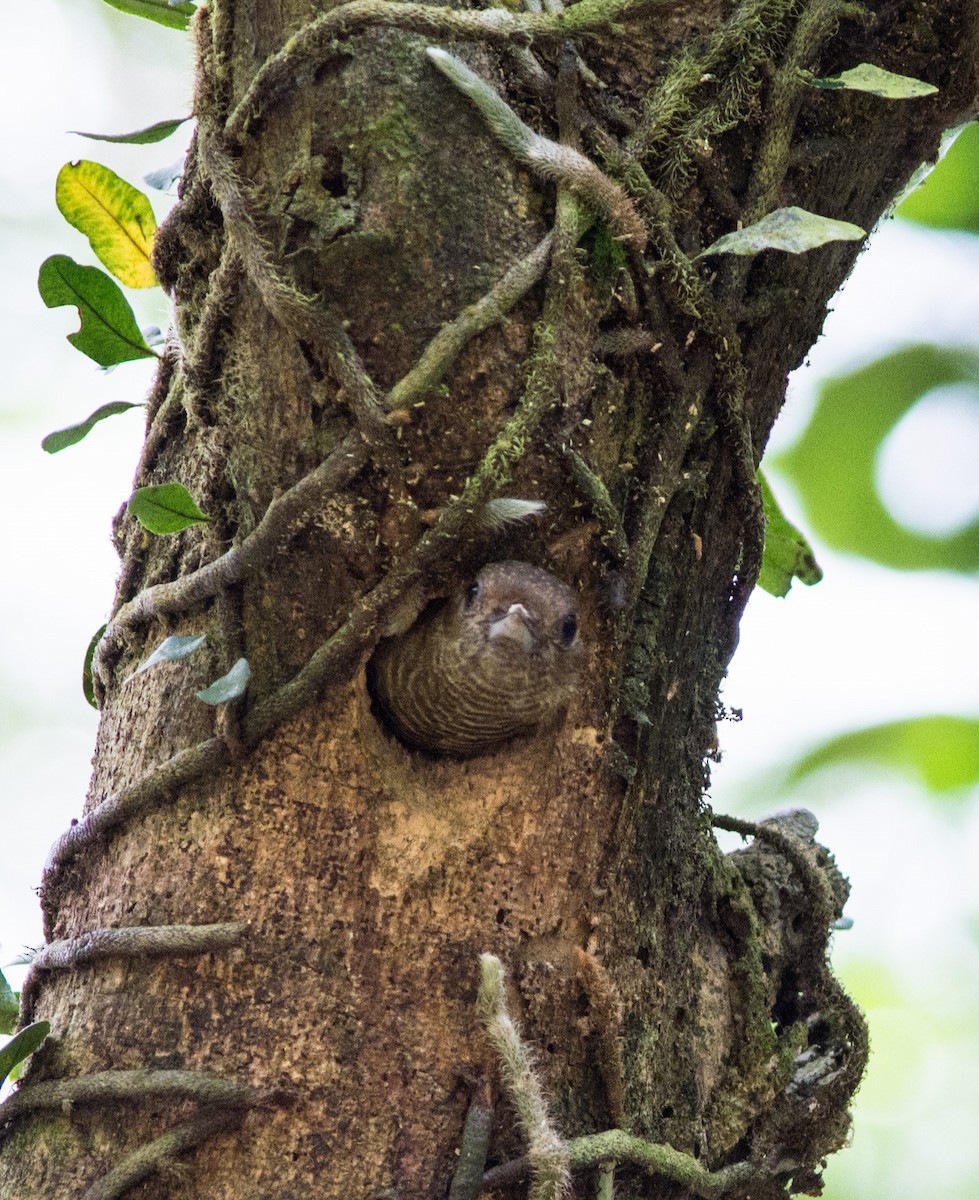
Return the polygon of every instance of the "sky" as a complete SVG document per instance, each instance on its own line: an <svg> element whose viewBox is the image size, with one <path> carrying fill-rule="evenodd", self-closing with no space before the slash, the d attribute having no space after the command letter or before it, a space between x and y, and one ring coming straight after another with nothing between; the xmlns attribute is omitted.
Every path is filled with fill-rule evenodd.
<svg viewBox="0 0 979 1200"><path fill-rule="evenodd" d="M78 325L71 309L45 310L36 291L37 267L57 252L94 262L86 241L55 211L53 182L63 162L92 156L131 181L178 158L188 131L154 147L108 146L69 135L67 129L121 133L190 112L189 48L182 35L110 10L98 0L35 0L29 8L0 8L0 110L6 114L0 173L0 260L4 265L0 326L5 374L0 397L0 472L7 501L0 540L0 965L42 940L35 890L49 845L82 810L98 718L81 693L81 661L90 638L106 617L118 563L109 539L111 517L128 497L143 430L139 409L104 422L81 444L53 457L40 451L41 438L111 401L143 399L153 364L131 362L105 375L64 340ZM855 1148L832 1162L830 1194L920 1198L919 1165L926 1164L944 1200L971 1197L977 1162L974 1129L979 1117L979 1088L967 1064L979 1061L979 805L962 798L939 809L907 782L894 777L820 776L791 800L816 810L822 835L853 882L853 930L837 936L834 960L870 1013L876 1059L858 1103ZM758 817L785 807L786 798L765 790L772 771L827 735L878 721L933 712L979 713L977 666L979 582L938 573L900 575L816 546L826 579L781 601L759 592L750 601L723 699L745 716L720 728L723 761L715 769L711 800L717 810ZM888 220L874 236L841 294L806 367L796 373L772 445L785 445L803 428L820 377L854 367L906 342L935 339L976 346L979 311L979 238L941 235ZM881 462L893 512L940 526L973 518L979 505L979 407L972 396L896 433ZM165 304L149 294L135 299L140 323L167 324ZM772 477L789 516L802 516L789 484ZM161 216L171 201L158 193L153 202Z"/></svg>

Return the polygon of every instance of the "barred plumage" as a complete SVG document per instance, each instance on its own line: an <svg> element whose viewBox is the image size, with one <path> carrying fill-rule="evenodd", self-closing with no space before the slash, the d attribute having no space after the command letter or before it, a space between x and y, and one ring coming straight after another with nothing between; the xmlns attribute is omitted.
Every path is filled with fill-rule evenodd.
<svg viewBox="0 0 979 1200"><path fill-rule="evenodd" d="M467 756L493 751L516 735L527 734L556 720L567 706L577 685L584 654L578 629L578 603L575 591L546 571L525 562L509 561L484 565L467 591L428 610L405 634L382 641L369 664L368 677L373 698L393 731L409 746L439 753Z"/></svg>

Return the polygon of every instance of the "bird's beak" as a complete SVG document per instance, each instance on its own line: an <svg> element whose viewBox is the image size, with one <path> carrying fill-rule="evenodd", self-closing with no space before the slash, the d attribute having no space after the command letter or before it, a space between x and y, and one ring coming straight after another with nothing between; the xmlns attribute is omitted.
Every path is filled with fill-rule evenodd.
<svg viewBox="0 0 979 1200"><path fill-rule="evenodd" d="M499 638L507 638L517 642L523 649L528 650L532 649L536 640L532 627L530 613L522 604L516 603L511 605L506 614L489 625L488 632L488 640L493 641Z"/></svg>

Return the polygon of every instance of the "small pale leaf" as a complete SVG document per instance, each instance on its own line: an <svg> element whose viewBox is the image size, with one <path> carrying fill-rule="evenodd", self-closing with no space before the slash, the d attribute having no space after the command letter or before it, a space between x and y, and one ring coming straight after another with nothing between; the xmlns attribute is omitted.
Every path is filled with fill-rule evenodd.
<svg viewBox="0 0 979 1200"><path fill-rule="evenodd" d="M104 623L93 636L87 648L84 660L82 677L83 691L86 701L94 708L99 709L95 693L92 672L92 664L96 649L108 626Z"/></svg>
<svg viewBox="0 0 979 1200"><path fill-rule="evenodd" d="M25 1060L38 1049L50 1032L50 1023L43 1021L29 1025L13 1037L0 1051L0 1083L7 1079L16 1066Z"/></svg>
<svg viewBox="0 0 979 1200"><path fill-rule="evenodd" d="M500 497L489 501L484 505L480 518L480 523L490 529L499 530L512 523L517 523L542 514L546 509L546 503L538 500L527 500L514 497Z"/></svg>
<svg viewBox="0 0 979 1200"><path fill-rule="evenodd" d="M182 157L167 166L150 172L143 176L144 181L156 190L166 193L170 192L181 177L184 169L184 158Z"/></svg>
<svg viewBox="0 0 979 1200"><path fill-rule="evenodd" d="M889 100L909 99L935 94L939 89L935 86L915 78L891 72L869 63L862 63L855 67L833 76L810 79L811 86L826 90L836 90L845 89L866 92Z"/></svg>
<svg viewBox="0 0 979 1200"><path fill-rule="evenodd" d="M206 635L189 636L173 635L166 638L137 669L123 681L127 682L159 663L178 661L187 657L205 643Z"/></svg>
<svg viewBox="0 0 979 1200"><path fill-rule="evenodd" d="M136 15L174 29L185 30L189 27L189 22L196 9L196 5L189 3L171 3L166 0L104 0L112 7L127 14Z"/></svg>
<svg viewBox="0 0 979 1200"><path fill-rule="evenodd" d="M56 453L83 440L99 421L134 408L141 408L143 404L117 401L107 404L94 411L85 421L47 435L41 442L42 449L51 454Z"/></svg>
<svg viewBox="0 0 979 1200"><path fill-rule="evenodd" d="M785 516L763 474L759 472L758 477L763 503L766 525L762 564L758 580L759 586L774 596L785 597L789 591L794 578L808 586L817 583L824 577L806 537Z"/></svg>
<svg viewBox="0 0 979 1200"><path fill-rule="evenodd" d="M214 706L229 702L243 695L248 685L251 674L250 666L245 658L240 658L225 675L213 682L208 688L196 693L198 699L209 705Z"/></svg>
<svg viewBox="0 0 979 1200"><path fill-rule="evenodd" d="M847 241L858 240L866 236L866 231L854 224L825 217L794 206L776 210L768 214L759 221L742 229L722 236L698 256L725 254L752 256L767 248L793 253L802 253L834 241Z"/></svg>
<svg viewBox="0 0 979 1200"><path fill-rule="evenodd" d="M163 120L141 130L126 134L110 135L74 130L69 132L85 138L109 143L130 144L149 144L159 142L170 136L183 124L191 118L184 117L175 119Z"/></svg>
<svg viewBox="0 0 979 1200"><path fill-rule="evenodd" d="M155 534L173 534L196 524L206 523L211 519L200 510L193 498L184 486L177 482L138 488L129 501L127 511L139 521L146 529Z"/></svg>
<svg viewBox="0 0 979 1200"><path fill-rule="evenodd" d="M62 166L56 181L56 203L65 219L87 237L96 255L107 269L125 285L135 288L153 287L157 282L151 263L152 242L156 229L156 221L148 200L144 194L103 165L88 159Z"/></svg>
<svg viewBox="0 0 979 1200"><path fill-rule="evenodd" d="M77 308L81 319L81 330L68 335L68 340L79 350L105 368L127 361L156 356L143 339L130 306L116 283L97 267L81 266L65 255L54 255L45 260L39 271L38 286L42 299L48 308L71 304Z"/></svg>

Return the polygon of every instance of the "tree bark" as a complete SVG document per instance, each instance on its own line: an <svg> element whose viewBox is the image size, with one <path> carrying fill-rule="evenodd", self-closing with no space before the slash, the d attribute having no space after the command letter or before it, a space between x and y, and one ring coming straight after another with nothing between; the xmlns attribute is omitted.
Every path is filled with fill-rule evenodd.
<svg viewBox="0 0 979 1200"><path fill-rule="evenodd" d="M945 129L975 111L976 5L767 0L620 5L584 0L561 16L358 1L316 16L307 3L223 0L197 16L197 130L177 206L157 238L157 274L174 299L177 332L161 365L136 485L182 480L213 520L170 538L150 538L123 512L114 526L123 565L114 616L95 661L102 718L86 815L54 848L42 891L50 948L25 986L24 1016L53 1026L6 1118L0 1189L6 1197L443 1197L453 1177L466 1113L494 1110L486 1184L544 1194L570 1162L570 1195L608 1194L608 1160L621 1197L817 1192L820 1163L846 1139L848 1103L867 1058L862 1021L826 966L827 937L847 890L804 815L756 828L750 849L721 856L703 798L717 744L718 693L760 560L762 524L753 476L792 369L800 363L860 247L840 241L802 255L696 256L722 234L788 204L871 228ZM540 564L579 588L589 667L561 731L466 760L410 752L381 725L364 683L376 641L490 561L511 558ZM586 154L603 172L597 182L507 145L424 51L433 44L453 51L541 137ZM805 84L865 61L939 85L938 96L901 102ZM481 953L503 962L505 1003L533 1051L529 1075L500 1057L498 996L476 1005ZM253 671L246 699L210 709L193 694L244 655ZM130 675L167 634L208 633L207 647L189 660ZM502 495L547 501L544 517L497 529L484 519L486 501ZM551 1124L535 1126L526 1089L542 1087ZM615 1129L618 1141L570 1141Z"/></svg>

